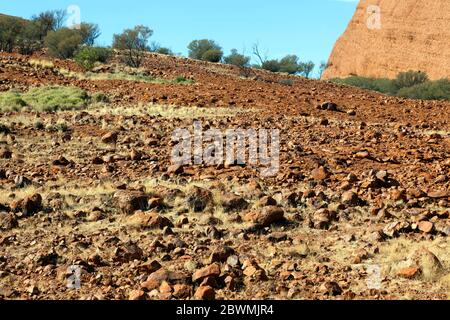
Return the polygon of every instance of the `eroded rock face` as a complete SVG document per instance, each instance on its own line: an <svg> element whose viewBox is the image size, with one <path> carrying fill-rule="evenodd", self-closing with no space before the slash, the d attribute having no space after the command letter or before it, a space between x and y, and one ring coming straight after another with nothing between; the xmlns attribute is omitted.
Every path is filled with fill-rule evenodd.
<svg viewBox="0 0 450 320"><path fill-rule="evenodd" d="M432 80L450 77L450 30L449 26L450 16L450 2L446 0L436 0L432 1L424 0L361 0L352 19L345 32L338 40L329 59L329 66L323 75L324 79L347 77L351 75L394 78L399 72L410 70L419 70L427 73ZM379 11L379 21L377 16Z"/></svg>

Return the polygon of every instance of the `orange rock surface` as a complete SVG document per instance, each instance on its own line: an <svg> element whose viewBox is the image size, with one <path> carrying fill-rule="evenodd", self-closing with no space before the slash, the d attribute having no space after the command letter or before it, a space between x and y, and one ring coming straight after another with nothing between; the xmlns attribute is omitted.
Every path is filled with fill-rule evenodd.
<svg viewBox="0 0 450 320"><path fill-rule="evenodd" d="M356 12L345 32L338 40L329 59L329 65L322 78L327 79L338 77L346 77L351 75L394 78L399 72L410 70L418 70L426 72L431 79L450 78L450 1L446 0L361 0L357 7Z"/></svg>

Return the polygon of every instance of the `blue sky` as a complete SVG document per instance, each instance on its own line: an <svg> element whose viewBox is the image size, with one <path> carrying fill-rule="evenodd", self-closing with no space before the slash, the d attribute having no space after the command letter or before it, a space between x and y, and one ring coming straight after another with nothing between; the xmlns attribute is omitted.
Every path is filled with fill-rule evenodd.
<svg viewBox="0 0 450 320"><path fill-rule="evenodd" d="M328 59L335 41L344 31L356 8L357 1L349 0L224 0L217 1L206 0L58 0L0 0L0 13L14 15L29 18L34 14L45 10L66 8L71 5L76 5L80 8L82 21L98 23L103 33L97 43L110 46L113 34L121 31L125 28L141 24L147 25L155 31L151 41L156 41L178 53L187 54L186 46L191 40L207 38L216 40L223 48L226 53L233 48L251 53L252 44L258 41L261 48L268 51L269 57L278 58L286 54L296 54L303 60L312 60L317 63Z"/></svg>

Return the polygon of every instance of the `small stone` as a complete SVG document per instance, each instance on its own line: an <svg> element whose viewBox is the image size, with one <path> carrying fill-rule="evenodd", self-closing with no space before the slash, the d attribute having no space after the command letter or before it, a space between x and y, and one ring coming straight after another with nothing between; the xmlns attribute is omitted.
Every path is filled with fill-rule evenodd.
<svg viewBox="0 0 450 320"><path fill-rule="evenodd" d="M426 221L421 221L418 226L419 230L425 233L430 233L432 232L434 228L434 224L432 222Z"/></svg>
<svg viewBox="0 0 450 320"><path fill-rule="evenodd" d="M345 204L351 206L357 206L361 204L362 202L362 201L355 192L354 192L350 190L342 194L341 201Z"/></svg>
<svg viewBox="0 0 450 320"><path fill-rule="evenodd" d="M192 277L192 281L194 282L198 282L203 280L204 278L209 277L216 277L220 275L221 273L220 266L218 263L214 263L195 272Z"/></svg>
<svg viewBox="0 0 450 320"><path fill-rule="evenodd" d="M172 165L167 169L167 173L170 174L175 175L179 175L183 173L184 171L184 170L183 166L179 165Z"/></svg>
<svg viewBox="0 0 450 320"><path fill-rule="evenodd" d="M173 296L178 299L186 299L190 297L191 295L192 290L191 286L184 284L175 284L173 288Z"/></svg>
<svg viewBox="0 0 450 320"><path fill-rule="evenodd" d="M148 272L148 273L152 273L162 268L162 265L157 261L156 260L152 260L152 261L147 262L140 265L140 268Z"/></svg>
<svg viewBox="0 0 450 320"><path fill-rule="evenodd" d="M130 241L116 248L114 252L114 261L125 263L130 261L137 260L141 260L143 256L143 252L142 250L137 244Z"/></svg>
<svg viewBox="0 0 450 320"><path fill-rule="evenodd" d="M321 285L319 290L324 294L332 296L336 296L341 295L343 291L339 285L335 282L327 281Z"/></svg>
<svg viewBox="0 0 450 320"><path fill-rule="evenodd" d="M145 292L142 290L132 290L129 295L129 299L130 301L145 300Z"/></svg>
<svg viewBox="0 0 450 320"><path fill-rule="evenodd" d="M194 297L197 299L202 300L207 300L212 301L210 300L215 300L215 291L212 287L208 286L200 286L195 293Z"/></svg>
<svg viewBox="0 0 450 320"><path fill-rule="evenodd" d="M111 131L113 132L109 132L102 136L101 141L106 144L113 144L117 143L118 135L119 137L119 132L115 131Z"/></svg>
<svg viewBox="0 0 450 320"><path fill-rule="evenodd" d="M328 178L329 174L329 173L324 167L320 167L316 169L314 169L311 173L311 178L316 181L322 181Z"/></svg>
<svg viewBox="0 0 450 320"><path fill-rule="evenodd" d="M409 279L412 279L416 277L420 274L420 269L418 268L412 267L410 268L403 268L399 270L398 275L398 276Z"/></svg>

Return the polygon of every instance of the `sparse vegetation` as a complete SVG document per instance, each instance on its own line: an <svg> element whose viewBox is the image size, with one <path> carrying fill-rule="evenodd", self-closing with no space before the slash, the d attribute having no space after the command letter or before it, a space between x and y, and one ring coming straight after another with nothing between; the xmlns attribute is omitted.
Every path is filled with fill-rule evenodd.
<svg viewBox="0 0 450 320"><path fill-rule="evenodd" d="M223 52L222 49L215 41L206 39L200 40L195 40L191 42L188 46L189 52L189 58L200 60L212 62L220 62L223 56Z"/></svg>
<svg viewBox="0 0 450 320"><path fill-rule="evenodd" d="M400 73L395 79L379 78L370 78L354 76L343 79L332 79L331 81L335 83L353 86L375 91L390 95L413 99L434 100L450 100L450 81L446 79L443 79L435 81L430 81L426 73L411 71Z"/></svg>
<svg viewBox="0 0 450 320"><path fill-rule="evenodd" d="M148 42L154 31L147 27L142 25L138 25L132 29L126 29L123 33L114 35L113 48L123 51L123 56L122 58L123 62L132 67L139 68L141 65L146 52L149 51Z"/></svg>
<svg viewBox="0 0 450 320"><path fill-rule="evenodd" d="M95 67L96 63L105 63L109 60L112 55L112 50L107 48L97 47L82 47L75 56L75 61L86 70L90 71Z"/></svg>
<svg viewBox="0 0 450 320"><path fill-rule="evenodd" d="M251 58L243 54L239 54L237 50L236 49L232 49L230 55L229 55L223 58L225 63L237 66L241 68L248 67L250 62Z"/></svg>
<svg viewBox="0 0 450 320"><path fill-rule="evenodd" d="M5 112L18 111L19 110L26 105L26 103L22 98L20 92L12 90L7 92L0 93L0 110L1 112Z"/></svg>
<svg viewBox="0 0 450 320"><path fill-rule="evenodd" d="M450 82L447 78L435 81L427 81L413 86L400 89L397 94L399 96L412 99L439 100L450 100Z"/></svg>
<svg viewBox="0 0 450 320"><path fill-rule="evenodd" d="M34 88L25 93L21 93L13 91L5 92L0 94L0 112L17 111L24 107L28 106L39 112L53 111L76 110L84 108L89 104L90 98L86 91L76 87L41 87L37 88Z"/></svg>
<svg viewBox="0 0 450 320"><path fill-rule="evenodd" d="M75 30L67 28L63 28L58 30L49 32L45 39L45 45L48 49L50 55L57 58L66 59L72 58L79 47L83 42L82 37L78 30Z"/></svg>

